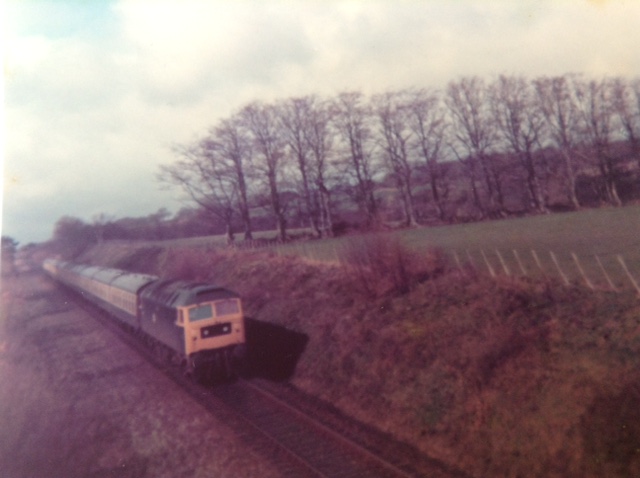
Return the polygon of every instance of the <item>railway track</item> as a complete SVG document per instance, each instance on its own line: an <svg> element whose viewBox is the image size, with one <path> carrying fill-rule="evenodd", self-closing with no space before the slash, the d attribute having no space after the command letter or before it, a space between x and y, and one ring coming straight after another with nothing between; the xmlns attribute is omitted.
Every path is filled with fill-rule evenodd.
<svg viewBox="0 0 640 478"><path fill-rule="evenodd" d="M308 415L261 388L249 382L242 380L237 383L218 386L213 391L214 395L255 427L307 466L317 476L342 478L354 477L409 477L413 475L377 456Z"/></svg>
<svg viewBox="0 0 640 478"><path fill-rule="evenodd" d="M468 476L418 453L413 447L393 442L388 437L341 416L312 401L301 398L295 391L260 380L249 381L243 379L213 387L204 387L185 376L180 368L163 362L137 337L125 330L103 310L81 298L78 294L58 286L74 303L169 377L206 409L235 430L250 449L272 461L285 477L379 477L386 478L424 476L439 478Z"/></svg>

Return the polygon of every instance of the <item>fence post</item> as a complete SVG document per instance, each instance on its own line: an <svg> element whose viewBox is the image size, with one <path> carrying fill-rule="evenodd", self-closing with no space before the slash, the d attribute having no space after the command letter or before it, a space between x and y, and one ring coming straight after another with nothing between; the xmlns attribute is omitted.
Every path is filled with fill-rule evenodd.
<svg viewBox="0 0 640 478"><path fill-rule="evenodd" d="M495 252L499 260L506 275L509 276L511 275L510 270L506 264L502 256L496 248L495 251Z"/></svg>
<svg viewBox="0 0 640 478"><path fill-rule="evenodd" d="M526 269L525 269L517 251L518 250L513 249L512 251L516 260L517 263L523 276L527 276L527 274Z"/></svg>
<svg viewBox="0 0 640 478"><path fill-rule="evenodd" d="M473 259L469 252L468 248L466 251L467 258L471 266L475 269L476 267Z"/></svg>
<svg viewBox="0 0 640 478"><path fill-rule="evenodd" d="M598 255L594 256L598 264L600 269L604 276L609 286L613 291L617 291L617 289L611 279L609 275L605 269Z"/></svg>
<svg viewBox="0 0 640 478"><path fill-rule="evenodd" d="M571 252L572 257L576 265L586 284L591 290L592 290L596 289L587 276L580 263L577 256L574 252Z"/></svg>
<svg viewBox="0 0 640 478"><path fill-rule="evenodd" d="M538 256L535 250L531 249L531 252L534 259L538 267L542 273L544 278L546 275Z"/></svg>
<svg viewBox="0 0 640 478"><path fill-rule="evenodd" d="M461 272L463 270L462 267L461 262L458 255L456 251L453 251L454 257L455 260L458 268Z"/></svg>
<svg viewBox="0 0 640 478"><path fill-rule="evenodd" d="M496 277L496 274L493 268L489 262L484 251L485 250L481 250L481 253L483 257L485 263L489 271L490 275L494 278Z"/></svg>
<svg viewBox="0 0 640 478"><path fill-rule="evenodd" d="M562 270L553 251L550 251L550 255L560 275L564 282L566 286L570 285L570 282L567 277Z"/></svg>
<svg viewBox="0 0 640 478"><path fill-rule="evenodd" d="M629 270L622 256L621 255L617 255L618 260L625 272L630 281L636 290L639 296L640 294L640 287Z"/></svg>

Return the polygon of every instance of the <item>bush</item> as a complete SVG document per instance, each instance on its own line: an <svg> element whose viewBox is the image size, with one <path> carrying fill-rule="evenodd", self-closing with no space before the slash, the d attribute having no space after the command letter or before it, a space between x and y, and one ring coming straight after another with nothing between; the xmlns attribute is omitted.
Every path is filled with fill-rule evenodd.
<svg viewBox="0 0 640 478"><path fill-rule="evenodd" d="M121 258L114 263L114 267L120 269L135 272L151 274L155 273L157 260L163 252L162 248L158 246L151 246L149 247L145 247L135 250L130 254Z"/></svg>
<svg viewBox="0 0 640 478"><path fill-rule="evenodd" d="M386 234L377 234L368 236L362 236L349 240L343 252L343 261L347 266L364 293L371 297L376 297L387 294L395 294L400 295L408 292L417 284L441 275L447 268L447 259L440 251L432 250L425 255L416 253L410 250L396 237Z"/></svg>
<svg viewBox="0 0 640 478"><path fill-rule="evenodd" d="M163 276L176 279L199 281L203 281L208 280L211 275L212 267L212 257L204 251L195 249L183 248L179 249L171 249L167 251L159 268Z"/></svg>

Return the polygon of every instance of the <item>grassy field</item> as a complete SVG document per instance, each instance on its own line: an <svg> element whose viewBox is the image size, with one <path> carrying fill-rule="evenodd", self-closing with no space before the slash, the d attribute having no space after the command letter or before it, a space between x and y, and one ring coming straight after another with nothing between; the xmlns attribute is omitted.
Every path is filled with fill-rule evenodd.
<svg viewBox="0 0 640 478"><path fill-rule="evenodd" d="M584 280L572 255L575 254L587 277L592 282L606 281L596 259L596 254L612 279L619 285L627 280L618 258L619 254L631 270L640 272L640 206L626 208L589 210L578 212L471 224L404 232L403 238L412 248L439 247L452 254L456 252L461 261L468 260L467 251L478 268L487 269L485 257L495 271L504 272L500 258L501 256L510 272L522 274L518 258L527 274L541 274L543 269L547 275L560 275L550 253L554 254L562 270L569 279ZM542 271L535 260L536 255L540 261Z"/></svg>
<svg viewBox="0 0 640 478"><path fill-rule="evenodd" d="M579 268L581 267L590 283L599 288L610 288L604 269L616 288L628 288L633 286L619 260L620 255L636 281L640 281L640 204L621 208L606 208L502 220L395 231L386 233L398 239L415 251L425 251L432 248L441 249L450 256L453 264L470 265L485 273L521 275L550 276L564 280L557 266L568 280L587 284ZM358 241L358 235L332 239L296 242L272 247L279 254L294 254L318 261L338 261L348 242ZM224 236L214 236L160 242L165 246L192 247L220 247L226 244ZM266 231L253 234L258 238L275 238L275 232ZM309 231L296 230L291 234L298 234ZM579 267L572 255L578 259Z"/></svg>
<svg viewBox="0 0 640 478"><path fill-rule="evenodd" d="M501 259L509 273L521 275L523 268L527 275L545 275L561 277L550 253L554 254L562 271L569 280L585 281L571 253L575 254L588 279L596 286L609 286L595 256L597 255L603 267L617 287L630 287L631 283L617 258L619 254L636 279L640 279L640 205L621 208L605 208L495 221L397 231L387 234L397 237L413 250L422 251L432 248L443 249L456 264L456 254L461 263L470 263L483 272L489 272L487 261L495 273L506 274ZM278 252L300 254L315 260L337 260L347 241L358 240L354 236L335 239L277 246ZM534 259L538 257L542 270Z"/></svg>

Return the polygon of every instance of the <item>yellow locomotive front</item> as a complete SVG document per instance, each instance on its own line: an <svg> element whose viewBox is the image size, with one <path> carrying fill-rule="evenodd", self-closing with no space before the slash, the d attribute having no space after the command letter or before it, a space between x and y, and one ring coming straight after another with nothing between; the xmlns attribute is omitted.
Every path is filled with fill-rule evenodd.
<svg viewBox="0 0 640 478"><path fill-rule="evenodd" d="M213 285L170 280L153 283L140 292L140 326L144 333L153 338L184 359L188 370L197 374L210 375L221 370L228 376L234 376L245 354L245 326L241 301L238 295L231 291Z"/></svg>
<svg viewBox="0 0 640 478"><path fill-rule="evenodd" d="M243 313L240 298L226 298L220 300L216 300L179 308L178 317L178 325L185 327L185 353L189 355L213 349L239 346L245 344L245 335Z"/></svg>

